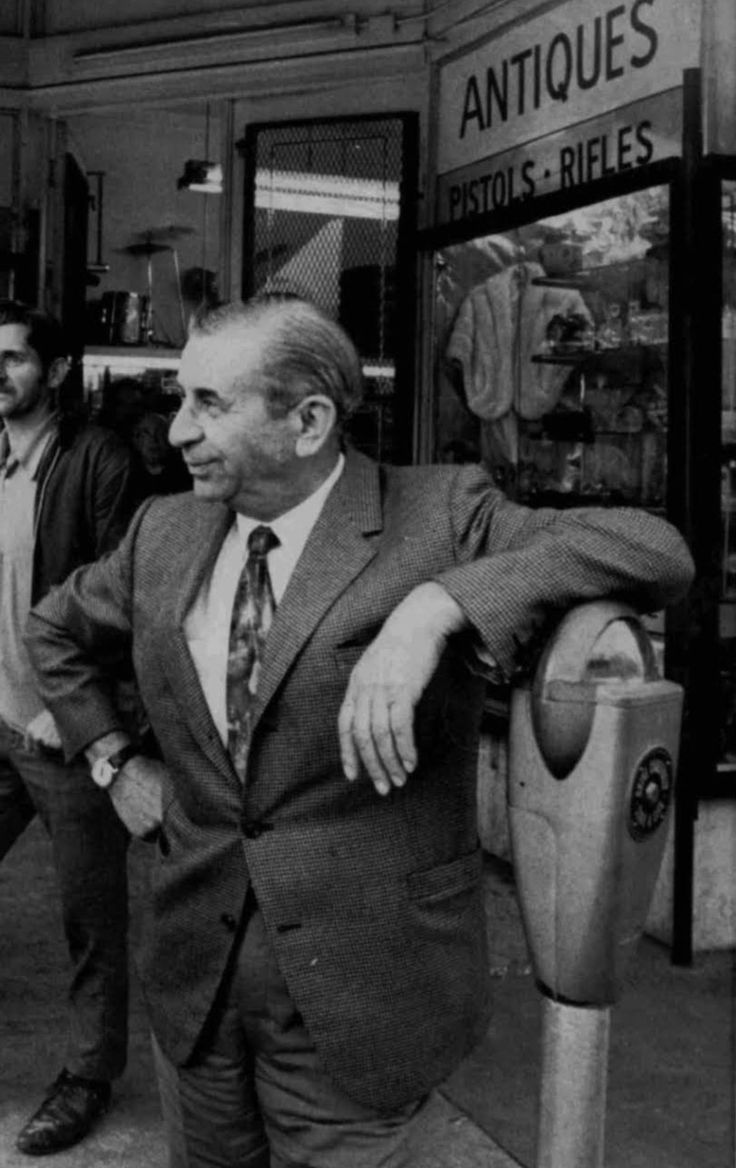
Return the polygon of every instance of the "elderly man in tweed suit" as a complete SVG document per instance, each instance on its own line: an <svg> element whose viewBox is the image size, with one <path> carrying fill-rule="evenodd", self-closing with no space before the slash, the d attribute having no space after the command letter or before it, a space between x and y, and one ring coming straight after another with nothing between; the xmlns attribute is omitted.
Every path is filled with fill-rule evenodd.
<svg viewBox="0 0 736 1168"><path fill-rule="evenodd" d="M141 961L175 1166L367 1168L412 1165L412 1137L430 1092L470 1050L486 1026L486 965L475 804L476 756L484 683L472 660L481 652L507 674L542 622L576 602L611 593L651 610L680 598L691 578L691 559L678 533L658 518L630 510L533 511L509 502L476 467L381 467L343 445L341 424L360 399L360 367L353 347L340 328L306 301L268 299L216 309L196 324L181 358L183 401L169 434L193 473L193 494L152 500L140 510L117 553L76 573L36 609L30 645L69 757L84 751L130 831L155 839L151 913ZM161 761L142 756L122 731L103 662L110 649L131 646L143 700L161 750Z"/></svg>

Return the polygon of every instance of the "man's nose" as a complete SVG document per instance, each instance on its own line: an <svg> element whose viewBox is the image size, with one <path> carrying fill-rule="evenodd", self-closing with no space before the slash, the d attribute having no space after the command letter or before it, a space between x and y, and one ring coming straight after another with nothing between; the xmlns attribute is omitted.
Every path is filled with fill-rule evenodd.
<svg viewBox="0 0 736 1168"><path fill-rule="evenodd" d="M174 447L183 447L197 441L201 436L202 432L192 416L191 411L186 402L182 402L181 406L171 422L168 435L169 441Z"/></svg>

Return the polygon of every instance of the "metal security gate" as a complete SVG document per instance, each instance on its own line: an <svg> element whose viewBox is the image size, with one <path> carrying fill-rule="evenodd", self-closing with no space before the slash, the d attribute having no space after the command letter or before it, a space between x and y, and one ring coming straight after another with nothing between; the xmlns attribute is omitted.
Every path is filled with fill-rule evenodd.
<svg viewBox="0 0 736 1168"><path fill-rule="evenodd" d="M414 280L413 235L416 198L416 120L413 114L250 126L245 137L246 176L243 297L265 291L289 291L304 295L340 321L352 337L362 358L366 389L365 403L352 422L352 440L372 456L391 461L406 461L410 457L411 427Z"/></svg>

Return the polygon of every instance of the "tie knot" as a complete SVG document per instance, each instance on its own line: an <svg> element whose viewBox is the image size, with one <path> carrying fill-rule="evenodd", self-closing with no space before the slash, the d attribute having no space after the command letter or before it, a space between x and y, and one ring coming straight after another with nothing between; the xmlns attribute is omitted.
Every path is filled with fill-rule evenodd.
<svg viewBox="0 0 736 1168"><path fill-rule="evenodd" d="M279 546L280 541L271 528L264 525L259 525L250 532L247 543L249 555L259 558L264 557L272 550Z"/></svg>

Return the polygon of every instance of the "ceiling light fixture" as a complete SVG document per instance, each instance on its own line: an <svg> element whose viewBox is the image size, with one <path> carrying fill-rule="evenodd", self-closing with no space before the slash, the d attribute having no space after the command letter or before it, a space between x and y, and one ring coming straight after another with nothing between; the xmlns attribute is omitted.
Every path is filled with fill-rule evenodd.
<svg viewBox="0 0 736 1168"><path fill-rule="evenodd" d="M177 190L187 189L207 194L221 194L223 190L223 172L222 165L205 160L194 160L190 159L185 162L184 172L177 182Z"/></svg>
<svg viewBox="0 0 736 1168"><path fill-rule="evenodd" d="M271 211L286 211L325 215L331 217L365 218L380 221L398 220L400 207L398 183L364 178L262 169L256 173L255 207Z"/></svg>

